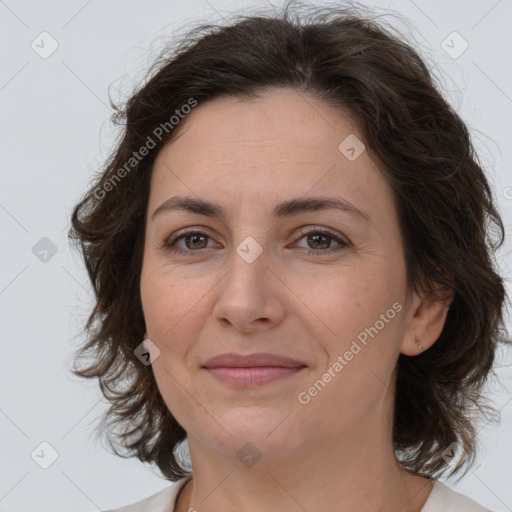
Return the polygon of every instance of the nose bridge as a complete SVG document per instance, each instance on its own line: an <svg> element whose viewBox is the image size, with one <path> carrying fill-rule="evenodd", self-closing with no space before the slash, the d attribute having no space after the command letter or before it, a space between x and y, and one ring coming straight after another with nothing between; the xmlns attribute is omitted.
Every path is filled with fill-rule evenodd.
<svg viewBox="0 0 512 512"><path fill-rule="evenodd" d="M233 239L235 254L233 254L234 261L240 264L241 268L243 268L242 262L248 265L252 265L266 259L269 242L270 231L266 225L264 207L258 195L248 197L242 189L239 194L239 202L232 211L234 222L232 228ZM241 262L238 261L235 256L239 258ZM260 267L261 263L256 266Z"/></svg>
<svg viewBox="0 0 512 512"><path fill-rule="evenodd" d="M262 286L272 285L268 281L269 277L273 275L267 268L274 261L271 253L273 244L271 238L274 233L272 219L265 218L265 208L259 194L262 190L255 190L249 195L244 189L240 189L237 202L232 205L231 211L232 217L235 221L232 225L232 243L234 244L229 265L231 269L226 277L232 292L239 296L240 300L246 297L256 301L255 292L263 293Z"/></svg>
<svg viewBox="0 0 512 512"><path fill-rule="evenodd" d="M231 265L230 279L236 284L241 284L250 286L256 288L263 284L265 280L265 269L268 264L270 256L268 246L270 245L258 237L258 240L251 235L243 237L241 241L234 248Z"/></svg>
<svg viewBox="0 0 512 512"><path fill-rule="evenodd" d="M214 310L215 317L220 320L227 321L240 329L249 328L254 321L263 319L275 321L280 314L279 299L274 295L277 291L272 282L275 277L268 267L272 258L268 250L254 236L245 236L235 247L231 256L230 269L224 279L218 293Z"/></svg>

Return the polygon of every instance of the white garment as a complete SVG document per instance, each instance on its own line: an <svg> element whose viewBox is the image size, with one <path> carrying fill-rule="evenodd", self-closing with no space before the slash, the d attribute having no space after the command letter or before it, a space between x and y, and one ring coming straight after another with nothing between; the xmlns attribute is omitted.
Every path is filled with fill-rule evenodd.
<svg viewBox="0 0 512 512"><path fill-rule="evenodd" d="M492 512L474 501L463 495L454 491L440 481L436 480L432 490L421 512ZM136 503L113 510L103 512L174 512L174 508L177 496L180 490L190 477L184 477L157 493Z"/></svg>

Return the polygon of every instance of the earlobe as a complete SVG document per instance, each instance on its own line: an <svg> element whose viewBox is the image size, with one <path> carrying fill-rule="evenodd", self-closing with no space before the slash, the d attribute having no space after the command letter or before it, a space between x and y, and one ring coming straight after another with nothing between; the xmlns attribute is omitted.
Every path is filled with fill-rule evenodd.
<svg viewBox="0 0 512 512"><path fill-rule="evenodd" d="M406 335L403 341L402 346L401 353L408 356L415 356L420 354L428 350L432 344L427 344L424 339L419 336L412 334Z"/></svg>

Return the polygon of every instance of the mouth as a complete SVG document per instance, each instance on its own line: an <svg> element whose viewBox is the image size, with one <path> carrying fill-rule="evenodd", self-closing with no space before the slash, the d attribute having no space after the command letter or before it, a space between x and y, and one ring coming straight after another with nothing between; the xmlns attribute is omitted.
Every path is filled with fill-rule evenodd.
<svg viewBox="0 0 512 512"><path fill-rule="evenodd" d="M248 355L240 355L232 354L223 354L207 361L202 368L204 369L217 380L233 387L245 388L250 387L257 387L291 377L297 375L305 369L306 365L301 362L282 356L264 353Z"/></svg>
<svg viewBox="0 0 512 512"><path fill-rule="evenodd" d="M255 367L247 368L241 367L237 368L233 367L206 368L206 370L214 377L224 383L236 387L257 387L289 377L293 376L302 371L305 367L290 368L288 367Z"/></svg>

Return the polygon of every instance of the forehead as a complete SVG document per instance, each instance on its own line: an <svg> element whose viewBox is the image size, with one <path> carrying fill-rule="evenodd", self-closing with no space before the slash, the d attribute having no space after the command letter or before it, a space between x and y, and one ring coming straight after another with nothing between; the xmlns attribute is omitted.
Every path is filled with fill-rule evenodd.
<svg viewBox="0 0 512 512"><path fill-rule="evenodd" d="M217 199L221 190L227 193L232 190L245 195L254 193L267 197L272 195L301 196L311 192L325 195L334 190L349 200L363 202L380 200L376 194L386 195L381 200L390 200L390 191L380 172L364 149L356 159L349 159L345 152L347 139L360 152L363 147L360 133L350 115L308 94L288 89L275 89L267 92L259 98L245 99L229 96L222 96L198 105L181 121L174 138L160 152L155 163L152 180L150 204L165 200L174 193Z"/></svg>
<svg viewBox="0 0 512 512"><path fill-rule="evenodd" d="M308 154L312 151L323 152L328 146L334 155L339 156L338 147L340 136L354 134L358 131L352 118L346 110L336 109L309 94L286 88L270 89L260 97L249 99L231 96L220 96L199 105L178 125L178 135L167 145L190 154L186 151L194 148L194 155L205 150L223 152L248 151L257 147L260 154L281 153L286 145L295 146L294 151L298 154ZM201 146L200 143L207 143L208 147Z"/></svg>

